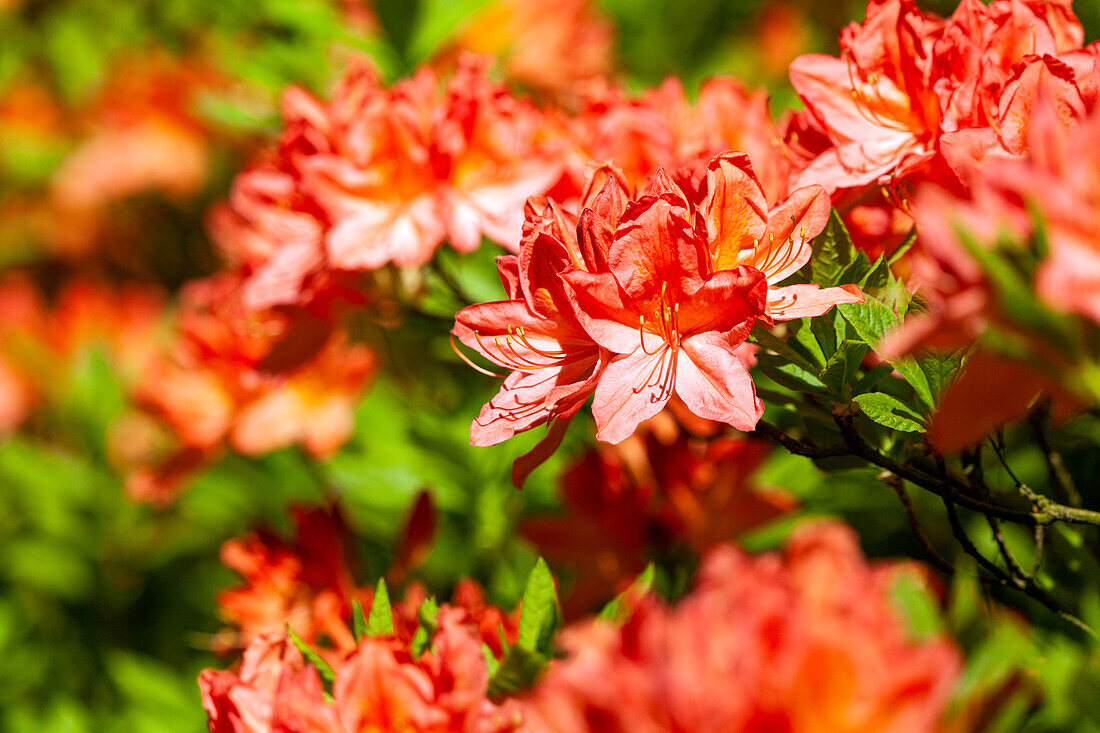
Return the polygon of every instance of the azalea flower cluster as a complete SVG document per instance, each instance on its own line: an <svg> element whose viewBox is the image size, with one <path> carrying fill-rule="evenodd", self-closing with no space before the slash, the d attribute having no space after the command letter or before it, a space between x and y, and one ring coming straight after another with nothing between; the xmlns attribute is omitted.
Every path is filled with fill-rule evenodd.
<svg viewBox="0 0 1100 733"><path fill-rule="evenodd" d="M389 633L362 637L324 659L332 674L330 698L316 667L285 634L274 632L254 636L237 671L204 671L200 681L212 732L285 730L352 731L367 728L431 731L575 731L768 730L939 731L959 677L960 657L953 643L940 635L913 637L890 599L897 582L926 583L919 567L901 564L868 565L850 531L836 524L806 525L790 539L782 553L750 557L729 545L720 545L706 555L695 590L671 608L647 595L631 595L626 602L627 621L585 620L566 627L560 636L565 653L527 693L494 704L487 695L490 677L487 658L499 659L499 651L481 652L479 624L472 611L444 604L437 613L430 646L416 646L404 631L397 610Z"/></svg>
<svg viewBox="0 0 1100 733"><path fill-rule="evenodd" d="M302 641L317 646L318 652L331 663L355 647L355 637L348 623L355 604L368 609L373 605L376 589L359 587L355 580L354 534L335 508L323 509L295 505L290 509L295 527L295 538L287 541L271 530L259 529L240 539L230 539L220 549L223 564L243 577L244 584L221 592L217 600L221 617L230 624L216 636L215 649L224 652L243 649L260 637L282 634L289 626ZM518 615L508 614L485 602L483 589L470 579L457 583L449 605L462 610L480 630L481 640L499 657L503 651L502 644L516 641ZM403 598L392 606L396 634L407 643L412 641L419 624L418 612L429 596L422 585L414 581L407 586ZM392 579L399 579L409 568L402 565L413 560L406 551L386 573ZM406 530L406 543L418 534L416 524L420 518L414 513ZM323 638L328 646L317 645Z"/></svg>
<svg viewBox="0 0 1100 733"><path fill-rule="evenodd" d="M209 729L215 733L262 733L275 730L306 730L328 733L350 733L363 730L476 731L515 731L518 716L508 704L497 706L487 698L488 666L472 622L464 610L444 604L437 612L430 650L416 655L410 648L409 640L393 636L363 637L332 665L332 696L327 694L316 666L307 663L300 649L284 634L260 635L248 648L237 672L207 670L200 678L204 706L209 716Z"/></svg>
<svg viewBox="0 0 1100 733"><path fill-rule="evenodd" d="M292 544L265 530L224 544L222 561L245 576L245 585L223 592L218 600L224 617L236 627L220 633L218 646L226 651L245 646L243 661L236 671L205 670L199 681L211 731L218 733L258 733L274 730L358 731L363 729L460 730L512 731L518 718L508 705L497 707L486 698L489 675L485 649L495 660L503 656L503 645L517 642L517 617L485 603L481 588L470 580L459 583L451 601L432 613L430 634L424 631L423 610L429 598L421 585L411 584L401 600L386 611L389 632L367 637L352 628L353 608L373 609L378 597L373 589L357 588L350 569L349 530L333 511L294 508L298 536ZM303 658L302 648L317 653L334 676L331 697L324 691L315 660Z"/></svg>
<svg viewBox="0 0 1100 733"><path fill-rule="evenodd" d="M678 430L674 419L667 412L643 425L643 430L617 446L602 446L585 454L562 475L559 487L565 511L558 515L536 515L524 522L522 532L551 563L573 572L572 583L563 586L563 607L568 618L593 607L643 570L647 559L685 546L700 554L719 542L730 541L796 509L797 502L785 491L759 484L754 475L769 453L766 443L752 440L718 437L708 441L691 439Z"/></svg>
<svg viewBox="0 0 1100 733"><path fill-rule="evenodd" d="M333 454L353 432L355 403L377 367L374 355L365 345L349 343L344 332L333 329L330 322L302 310L251 311L242 304L240 279L228 274L190 283L184 290L176 319L176 340L151 363L136 391L138 403L172 429L168 440L149 440L147 454L133 455L128 487L133 497L161 503L173 499L191 473L217 456L226 445L246 455L259 455L278 448L299 445L316 458Z"/></svg>
<svg viewBox="0 0 1100 733"><path fill-rule="evenodd" d="M1024 147L1030 112L1041 89L1055 94L1062 113L1071 118L1094 106L1097 45L1082 49L1084 33L1067 0L998 0L988 5L972 0L964 0L950 18L943 19L921 12L912 0L871 0L863 24L852 24L841 33L841 58L818 55L802 56L791 65L791 81L808 107L792 121L791 135L801 146L805 164L796 180L817 183L834 192L877 184L893 187L904 181L945 175L936 169L945 166L966 182L975 162L991 156L1018 154Z"/></svg>
<svg viewBox="0 0 1100 733"><path fill-rule="evenodd" d="M997 0L987 5L975 0L964 0L947 20L922 12L912 0L871 0L863 24L852 24L841 33L839 58L815 54L799 57L791 66L789 78L807 107L787 120L784 132L795 173L793 185L819 184L827 188L844 214L855 241L878 253L897 245L912 225L907 203L914 185L928 181L957 190L974 180L986 159L1020 154L1024 150L1031 112L1039 93L1050 94L1064 120L1080 116L1096 104L1097 44L1082 49L1084 33L1067 0Z"/></svg>
<svg viewBox="0 0 1100 733"><path fill-rule="evenodd" d="M356 60L327 105L301 90L293 89L284 96L286 127L277 149L237 178L229 205L215 213L210 228L229 260L245 273L244 300L252 309L301 302L312 295L309 284L322 272L373 270L391 262L405 267L425 264L445 239L460 253L478 248L484 235L504 246L516 246L525 198L546 192L563 174L562 150L536 107L511 96L501 85L488 80L484 61L465 56L444 89L434 71L425 69L387 90L365 60Z"/></svg>
<svg viewBox="0 0 1100 733"><path fill-rule="evenodd" d="M492 445L539 424L553 422L547 440L515 465L516 484L559 443L565 427L591 394L598 439L615 444L629 437L642 421L657 414L675 393L693 415L750 431L764 412L745 364L752 354L742 349L753 325L822 314L836 304L861 302L863 296L854 285L822 289L812 284L778 285L810 260L812 240L828 222L829 204L823 189L815 185L798 190L770 208L747 156L727 153L710 160L698 189L679 184L661 168L633 195L614 168L601 169L591 181L577 217L550 199L542 210L530 203L519 255L497 260L509 300L467 307L456 316L455 336L494 364L512 370L497 396L486 404L471 428L471 444Z"/></svg>
<svg viewBox="0 0 1100 733"><path fill-rule="evenodd" d="M782 553L752 558L730 545L719 546L705 556L695 590L671 609L645 598L623 626L592 620L564 630L560 638L568 656L553 666L524 704L524 731L745 731L760 730L935 731L943 720L960 671L960 655L950 640L939 635L913 640L890 601L890 589L903 575L919 583L919 569L902 565L867 565L851 532L839 524L806 525L789 539Z"/></svg>

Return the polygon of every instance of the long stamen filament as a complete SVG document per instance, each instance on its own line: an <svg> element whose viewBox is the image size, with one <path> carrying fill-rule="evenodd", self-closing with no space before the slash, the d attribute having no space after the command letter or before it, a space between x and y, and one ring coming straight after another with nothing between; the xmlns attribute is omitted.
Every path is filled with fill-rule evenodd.
<svg viewBox="0 0 1100 733"><path fill-rule="evenodd" d="M878 84L880 78L878 72L872 72L866 79L858 72L850 51L845 49L844 53L851 91L851 95L858 111L869 122L894 131L905 132L910 129L898 121L884 116L878 109L887 106ZM866 90L870 85L871 93Z"/></svg>
<svg viewBox="0 0 1100 733"><path fill-rule="evenodd" d="M460 350L455 342L454 334L451 334L450 341L452 349L465 363L473 368L477 371L488 376L500 378L504 378L506 375L495 373L480 366L475 363Z"/></svg>

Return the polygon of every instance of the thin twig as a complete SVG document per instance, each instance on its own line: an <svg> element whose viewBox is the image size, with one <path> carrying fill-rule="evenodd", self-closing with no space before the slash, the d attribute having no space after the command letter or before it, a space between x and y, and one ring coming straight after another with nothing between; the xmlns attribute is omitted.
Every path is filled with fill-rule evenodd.
<svg viewBox="0 0 1100 733"><path fill-rule="evenodd" d="M1029 579L1011 576L983 555L973 544L962 525L954 505L949 501L944 501L953 533L968 554L978 561L979 565L989 573L994 581L1005 587L1013 587L1039 603L1062 619L1095 639L1100 639L1095 630L1078 617L1062 607L1059 602Z"/></svg>
<svg viewBox="0 0 1100 733"><path fill-rule="evenodd" d="M886 471L879 475L878 479L894 489L906 512L912 531L924 549L932 565L948 576L953 575L955 571L954 567L937 552L921 528L920 524L911 501L904 487L904 480L890 472Z"/></svg>
<svg viewBox="0 0 1100 733"><path fill-rule="evenodd" d="M1036 549L1030 573L1030 577L1034 578L1040 568L1042 560L1045 544L1045 527L1042 525L1036 525L1034 529L1034 540Z"/></svg>
<svg viewBox="0 0 1100 733"><path fill-rule="evenodd" d="M1027 417L1037 444L1042 454L1053 484L1059 490L1059 499L1066 504L1079 507L1082 501L1072 476L1067 469L1060 453L1053 449L1048 439L1044 425L1049 409L1049 405L1034 411Z"/></svg>

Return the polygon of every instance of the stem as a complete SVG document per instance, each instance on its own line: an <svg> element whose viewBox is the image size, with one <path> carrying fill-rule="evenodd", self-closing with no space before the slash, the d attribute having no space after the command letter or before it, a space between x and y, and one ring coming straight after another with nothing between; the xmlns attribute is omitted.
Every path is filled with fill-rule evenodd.
<svg viewBox="0 0 1100 733"><path fill-rule="evenodd" d="M980 470L971 470L968 476L960 477L951 472L941 456L933 454L936 470L932 471L908 462L903 463L884 455L864 441L855 426L850 413L839 411L834 417L844 439L842 444L821 447L811 441L792 437L775 426L760 420L753 432L773 441L795 454L815 459L843 456L858 457L889 472L879 477L894 488L906 509L911 524L915 524L915 513L901 484L903 478L943 499L953 533L968 555L976 560L992 582L1019 590L1070 624L1094 638L1100 638L1092 628L1064 608L1047 592L1035 585L1033 577L1042 559L1045 525L1060 521L1100 526L1100 512L1064 506L1036 493L1016 477L1007 465L1000 444L991 440L996 453L1017 486L1018 492L1033 504L1034 510L1029 512L1004 506L973 495L977 491L983 498L991 496ZM973 545L958 516L958 506L984 515L991 523L995 539L1012 571L1007 572L988 559ZM996 523L997 518L1035 528L1036 554L1032 571L1025 573L1008 551ZM935 554L917 524L915 530L933 559L933 563L942 569L951 566Z"/></svg>
<svg viewBox="0 0 1100 733"><path fill-rule="evenodd" d="M1028 418L1037 444L1041 451L1053 484L1059 491L1059 498L1067 504L1078 507L1082 504L1081 496L1076 487L1074 480L1065 465L1061 455L1053 449L1049 442L1045 428L1045 419L1049 411L1049 404L1031 413Z"/></svg>

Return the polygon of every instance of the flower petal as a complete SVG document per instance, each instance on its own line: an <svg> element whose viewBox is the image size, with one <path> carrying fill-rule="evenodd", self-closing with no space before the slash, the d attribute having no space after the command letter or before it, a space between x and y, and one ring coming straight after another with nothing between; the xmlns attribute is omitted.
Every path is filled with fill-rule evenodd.
<svg viewBox="0 0 1100 733"><path fill-rule="evenodd" d="M670 348L662 347L651 353L641 348L612 360L602 373L597 384L592 406L592 410L598 429L596 438L615 445L632 435L640 423L660 412L673 393L677 355Z"/></svg>
<svg viewBox="0 0 1100 733"><path fill-rule="evenodd" d="M632 315L623 302L623 294L616 279L609 273L590 273L580 270L571 270L561 275L567 285L574 312L584 330L599 345L615 353L623 354L631 352L639 346L639 326L625 321Z"/></svg>
<svg viewBox="0 0 1100 733"><path fill-rule="evenodd" d="M708 331L728 332L745 325L750 329L756 318L764 313L767 289L763 274L758 269L742 266L735 269L717 272L687 299L681 303L678 313L678 326L681 333L687 335Z"/></svg>
<svg viewBox="0 0 1100 733"><path fill-rule="evenodd" d="M822 289L816 284L801 284L769 289L768 294L767 315L776 320L789 320L797 318L819 316L831 309L834 305L864 302L865 298L857 285L846 285Z"/></svg>
<svg viewBox="0 0 1100 733"><path fill-rule="evenodd" d="M589 345L571 338L573 331L555 322L532 314L522 300L512 300L478 304L465 308L457 314L453 333L466 345L500 366L517 371L533 371L559 365L571 346L583 347Z"/></svg>
<svg viewBox="0 0 1100 733"><path fill-rule="evenodd" d="M658 197L645 196L630 204L622 217L609 253L609 266L622 288L633 300L656 302L665 283L675 290L694 290L700 279L700 268L703 261L700 244L688 219L688 212L683 199L670 193Z"/></svg>
<svg viewBox="0 0 1100 733"><path fill-rule="evenodd" d="M548 419L551 415L555 402L552 398L552 393L557 386L561 367L552 367L534 372L514 372L505 379L499 392L483 406L477 418L472 422L470 430L470 446L487 446L497 444Z"/></svg>
<svg viewBox="0 0 1100 733"><path fill-rule="evenodd" d="M740 153L727 153L711 159L706 172L707 194L700 208L707 227L707 238L711 271L729 270L740 264L753 264L745 259L745 255L754 252L762 242L767 228L767 203L761 185L754 172L748 157Z"/></svg>
<svg viewBox="0 0 1100 733"><path fill-rule="evenodd" d="M691 411L700 417L726 423L739 430L748 431L753 429L763 414L764 404L757 398L754 385L747 369L737 353L737 347L719 334L707 333L689 338L682 343L676 378L676 392Z"/></svg>
<svg viewBox="0 0 1100 733"><path fill-rule="evenodd" d="M776 206L769 212L767 236L763 240L751 260L743 260L741 264L751 265L765 273L769 284L778 283L801 268L813 256L810 241L820 233L828 223L831 207L830 199L824 188L817 184L795 190L786 200Z"/></svg>

